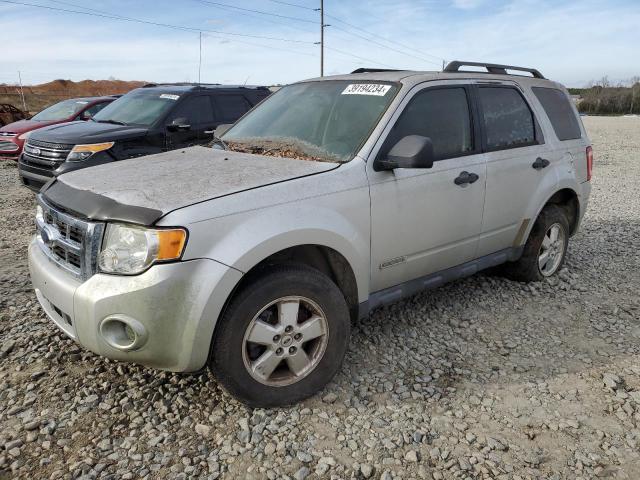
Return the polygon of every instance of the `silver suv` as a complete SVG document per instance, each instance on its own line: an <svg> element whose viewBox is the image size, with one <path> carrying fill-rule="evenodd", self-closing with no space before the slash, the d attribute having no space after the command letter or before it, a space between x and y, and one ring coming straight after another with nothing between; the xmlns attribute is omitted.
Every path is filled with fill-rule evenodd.
<svg viewBox="0 0 640 480"><path fill-rule="evenodd" d="M46 185L38 196L37 231L29 250L31 276L39 302L53 322L79 344L102 356L173 371L197 371L208 365L221 384L239 400L253 406L273 406L294 403L321 390L340 369L349 341L350 323L382 305L499 264L508 277L522 281L537 281L556 273L564 263L569 237L577 231L589 199L592 153L588 137L565 89L534 70L500 65L451 62L443 72L357 70L352 74L304 81L282 88L238 121L209 147L195 147L69 172Z"/></svg>

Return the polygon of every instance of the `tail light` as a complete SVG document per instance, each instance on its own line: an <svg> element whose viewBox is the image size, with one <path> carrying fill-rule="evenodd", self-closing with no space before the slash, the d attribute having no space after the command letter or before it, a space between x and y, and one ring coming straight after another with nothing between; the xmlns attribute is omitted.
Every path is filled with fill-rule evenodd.
<svg viewBox="0 0 640 480"><path fill-rule="evenodd" d="M587 174L587 181L590 181L592 177L593 161L593 150L591 146L588 146L586 149Z"/></svg>

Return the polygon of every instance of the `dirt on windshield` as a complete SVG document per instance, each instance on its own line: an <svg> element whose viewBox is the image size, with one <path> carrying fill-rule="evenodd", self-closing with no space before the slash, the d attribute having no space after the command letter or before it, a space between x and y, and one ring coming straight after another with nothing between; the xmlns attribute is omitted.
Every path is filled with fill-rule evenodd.
<svg viewBox="0 0 640 480"><path fill-rule="evenodd" d="M329 154L310 154L306 152L286 141L267 141L237 142L229 141L224 143L228 150L237 152L254 154L267 156L282 157L304 160L334 163L339 163L340 160ZM316 146L308 150L319 150Z"/></svg>

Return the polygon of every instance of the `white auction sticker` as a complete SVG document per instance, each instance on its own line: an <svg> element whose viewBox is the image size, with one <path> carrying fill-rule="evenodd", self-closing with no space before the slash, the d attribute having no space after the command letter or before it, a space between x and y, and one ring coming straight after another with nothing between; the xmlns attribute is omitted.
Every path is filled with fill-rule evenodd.
<svg viewBox="0 0 640 480"><path fill-rule="evenodd" d="M179 95L169 94L162 94L161 93L160 98L173 100L177 100L179 99Z"/></svg>
<svg viewBox="0 0 640 480"><path fill-rule="evenodd" d="M365 95L384 96L388 92L391 87L390 85L380 84L349 84L342 93L344 95Z"/></svg>

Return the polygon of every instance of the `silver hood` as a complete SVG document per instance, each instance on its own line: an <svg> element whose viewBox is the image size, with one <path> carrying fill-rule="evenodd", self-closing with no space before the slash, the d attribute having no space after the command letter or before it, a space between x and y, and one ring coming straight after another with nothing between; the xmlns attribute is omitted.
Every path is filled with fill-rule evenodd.
<svg viewBox="0 0 640 480"><path fill-rule="evenodd" d="M158 218L173 210L204 201L259 187L336 169L340 164L275 157L262 156L214 149L198 146L73 171L58 177L56 182L43 189L43 195L54 203L89 218L104 220L114 219L129 220L138 223L150 223L150 216ZM154 211L144 221L134 218L125 218L116 212L133 209Z"/></svg>

